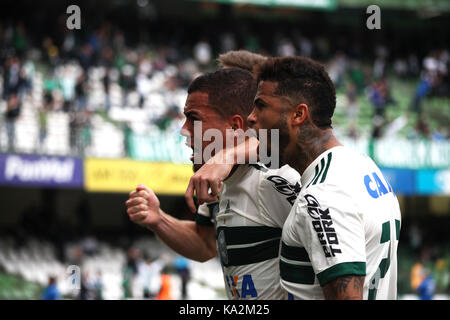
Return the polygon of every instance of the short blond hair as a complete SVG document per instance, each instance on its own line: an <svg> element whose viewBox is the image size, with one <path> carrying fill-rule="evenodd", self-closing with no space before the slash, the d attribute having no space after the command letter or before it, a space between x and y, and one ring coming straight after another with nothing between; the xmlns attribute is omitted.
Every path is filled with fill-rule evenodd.
<svg viewBox="0 0 450 320"><path fill-rule="evenodd" d="M244 50L238 50L236 51L229 51L223 54L220 54L217 60L219 68L233 68L231 67L243 69L252 72L254 67L258 64L263 62L268 58L264 56Z"/></svg>

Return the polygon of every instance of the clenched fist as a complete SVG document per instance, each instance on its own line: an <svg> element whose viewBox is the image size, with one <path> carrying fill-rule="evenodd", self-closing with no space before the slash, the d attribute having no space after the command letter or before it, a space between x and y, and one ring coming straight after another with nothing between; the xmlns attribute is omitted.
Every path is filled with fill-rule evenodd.
<svg viewBox="0 0 450 320"><path fill-rule="evenodd" d="M144 227L151 228L157 225L160 219L160 204L159 200L156 196L153 191L148 188L145 185L139 184L135 191L130 192L129 198L126 202L127 209L127 213L129 216L131 221L135 223Z"/></svg>

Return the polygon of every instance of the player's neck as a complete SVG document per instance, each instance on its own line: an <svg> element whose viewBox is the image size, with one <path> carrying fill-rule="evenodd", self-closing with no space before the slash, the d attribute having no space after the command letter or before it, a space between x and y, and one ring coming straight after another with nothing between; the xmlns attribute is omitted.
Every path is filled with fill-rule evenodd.
<svg viewBox="0 0 450 320"><path fill-rule="evenodd" d="M334 147L342 145L333 134L333 130L331 129L317 129L310 131L302 132L297 143L298 157L297 156L298 162L296 168L300 174L303 174L307 167L324 152Z"/></svg>

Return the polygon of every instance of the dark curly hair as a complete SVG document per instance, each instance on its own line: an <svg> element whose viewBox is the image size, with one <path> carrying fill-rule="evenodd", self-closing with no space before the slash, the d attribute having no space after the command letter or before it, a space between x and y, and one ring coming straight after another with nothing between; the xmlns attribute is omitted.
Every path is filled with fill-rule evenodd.
<svg viewBox="0 0 450 320"><path fill-rule="evenodd" d="M242 116L245 122L253 107L253 100L256 94L256 85L252 73L246 70L235 68L219 69L214 72L206 73L194 79L188 87L188 94L195 92L203 92L208 94L208 106L213 109L225 119L237 114Z"/></svg>
<svg viewBox="0 0 450 320"><path fill-rule="evenodd" d="M275 58L269 58L262 63L255 66L254 73L257 84L261 81L268 81L278 83L276 94L287 97L296 104L304 103L308 105L313 123L320 128L331 128L332 118L336 105L336 97L335 88L323 65L311 59L304 57L279 57Z"/></svg>

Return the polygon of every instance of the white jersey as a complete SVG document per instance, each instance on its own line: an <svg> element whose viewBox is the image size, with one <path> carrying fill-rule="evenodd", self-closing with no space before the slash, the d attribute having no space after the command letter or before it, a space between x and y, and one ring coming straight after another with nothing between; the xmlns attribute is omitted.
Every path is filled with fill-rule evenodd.
<svg viewBox="0 0 450 320"><path fill-rule="evenodd" d="M269 169L261 165L239 165L231 177L225 180L219 202L200 206L196 221L205 225L211 218L215 224L218 252L223 269L226 291L229 299L282 299L288 296L280 285L279 266L279 253L282 228L300 189L300 177L297 171L287 166L275 170Z"/></svg>
<svg viewBox="0 0 450 320"><path fill-rule="evenodd" d="M376 164L368 157L357 153L345 147L340 146L329 149L316 159L305 171L301 179L303 186L283 228L280 267L282 285L294 299L324 299L321 286L341 276L348 275L365 275L363 299L397 299L397 251L401 220L401 216L398 201L390 185L385 179Z"/></svg>

